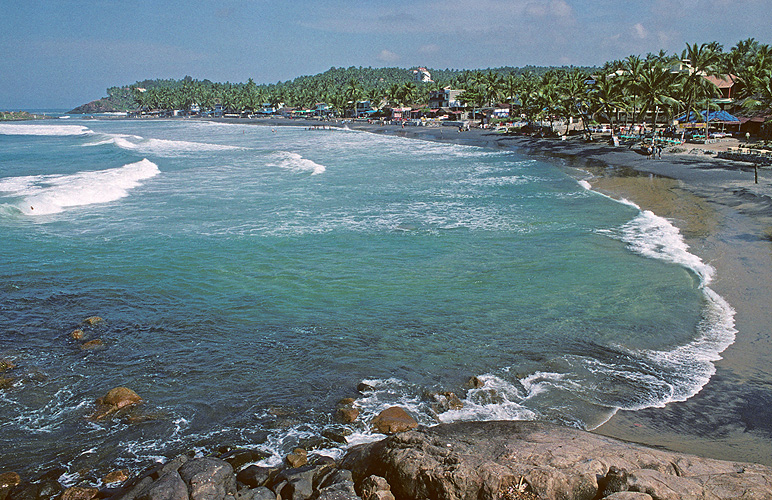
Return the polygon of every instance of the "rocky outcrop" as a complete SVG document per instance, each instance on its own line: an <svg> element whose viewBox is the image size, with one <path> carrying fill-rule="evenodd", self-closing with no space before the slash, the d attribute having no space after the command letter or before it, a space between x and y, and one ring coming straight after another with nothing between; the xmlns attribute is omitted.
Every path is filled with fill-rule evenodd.
<svg viewBox="0 0 772 500"><path fill-rule="evenodd" d="M378 442L354 447L345 458L341 466L350 469L356 485L373 475L386 478L396 499L428 498L440 500L522 498L591 500L604 498L707 499L772 499L772 469L758 465L721 461L652 449L573 429L537 422L477 422L447 424L400 433Z"/></svg>
<svg viewBox="0 0 772 500"><path fill-rule="evenodd" d="M70 114L86 114L101 113L123 111L117 108L108 98L103 98L81 105L67 112Z"/></svg>

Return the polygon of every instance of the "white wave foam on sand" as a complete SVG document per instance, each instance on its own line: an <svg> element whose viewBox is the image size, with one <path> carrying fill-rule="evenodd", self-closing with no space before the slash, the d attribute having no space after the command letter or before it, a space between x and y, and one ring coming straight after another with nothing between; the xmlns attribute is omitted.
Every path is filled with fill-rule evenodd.
<svg viewBox="0 0 772 500"><path fill-rule="evenodd" d="M58 125L36 124L12 124L6 123L0 125L0 135L19 135L42 136L75 136L93 134L93 132L87 127L79 125Z"/></svg>
<svg viewBox="0 0 772 500"><path fill-rule="evenodd" d="M85 171L67 175L47 175L16 177L0 179L0 192L3 196L18 199L12 203L22 214L35 216L59 213L68 207L79 206L110 202L127 196L130 190L140 185L140 181L156 176L160 173L157 165L146 159L128 164L121 167L97 171Z"/></svg>
<svg viewBox="0 0 772 500"><path fill-rule="evenodd" d="M84 145L90 147L111 144L123 149L133 151L164 157L173 157L193 153L201 152L222 151L233 150L242 148L235 146L198 142L162 139L148 138L134 135L116 134L104 134L104 138L98 140Z"/></svg>
<svg viewBox="0 0 772 500"><path fill-rule="evenodd" d="M313 175L317 175L326 172L326 167L315 162L309 159L303 158L300 154L287 151L279 151L273 156L276 158L276 162L269 163L268 166L275 166L295 172L309 172Z"/></svg>
<svg viewBox="0 0 772 500"><path fill-rule="evenodd" d="M674 384L674 392L669 401L662 401L658 406L662 406L671 401L683 401L697 394L708 382L715 372L714 362L721 359L720 354L735 341L736 330L734 317L735 311L724 298L708 287L714 277L715 269L702 261L699 257L689 252L689 248L679 230L666 219L648 211L641 211L639 215L622 227L620 237L627 244L629 249L644 256L678 264L692 271L699 279L705 302L702 318L698 326L698 336L694 341L669 351L644 350L640 352L657 363L669 367L679 378L678 383Z"/></svg>

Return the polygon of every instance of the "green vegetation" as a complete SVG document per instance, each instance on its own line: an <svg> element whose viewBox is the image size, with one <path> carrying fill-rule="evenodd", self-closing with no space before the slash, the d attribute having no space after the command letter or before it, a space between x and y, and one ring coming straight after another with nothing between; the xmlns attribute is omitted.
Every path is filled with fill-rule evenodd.
<svg viewBox="0 0 772 500"><path fill-rule="evenodd" d="M253 113L266 104L309 109L317 103L327 103L341 116L359 100L370 100L374 105L426 107L430 91L448 87L465 90L459 99L471 108L482 108L499 102L512 104L528 121L580 119L585 122L604 121L616 129L622 120L634 123L649 119L669 122L679 114L716 109L715 98L720 97L719 88L705 77L721 75L735 84L732 107L769 113L772 108L772 48L751 38L739 42L726 53L719 43L688 44L681 54L658 53L607 62L600 68L582 68L508 67L471 71L430 69L434 82L421 83L414 80L412 71L399 68L333 68L315 76L302 76L290 81L259 85L251 79L245 83L218 83L186 77L181 80L146 80L127 87L111 87L105 100L122 110L189 110L196 105L203 111L212 110L218 103L229 113Z"/></svg>
<svg viewBox="0 0 772 500"><path fill-rule="evenodd" d="M51 118L43 115L32 114L28 112L24 111L0 111L0 122L5 121L18 121L38 119Z"/></svg>

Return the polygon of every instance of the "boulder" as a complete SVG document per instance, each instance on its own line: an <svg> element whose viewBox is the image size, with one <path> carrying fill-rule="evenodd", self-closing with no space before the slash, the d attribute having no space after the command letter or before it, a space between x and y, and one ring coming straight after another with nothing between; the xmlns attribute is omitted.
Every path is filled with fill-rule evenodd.
<svg viewBox="0 0 772 500"><path fill-rule="evenodd" d="M219 458L229 463L233 468L236 471L240 470L244 465L260 461L269 457L269 454L260 450L254 449L246 449L240 448L238 449L234 449L222 454Z"/></svg>
<svg viewBox="0 0 772 500"><path fill-rule="evenodd" d="M647 498L639 495L632 496L621 493L641 493L657 499L682 498L695 499L772 499L772 467L708 459L645 447L575 429L539 422L514 421L510 422L461 422L416 429L390 436L381 441L353 447L343 459L341 467L351 470L355 484L361 485L371 474L386 478L395 498L428 498L444 500L514 498L560 498L580 500L593 500L616 494L618 498Z"/></svg>
<svg viewBox="0 0 772 500"><path fill-rule="evenodd" d="M4 360L0 360L0 373L15 368L16 366L11 360L3 359Z"/></svg>
<svg viewBox="0 0 772 500"><path fill-rule="evenodd" d="M90 418L97 420L103 419L122 409L142 403L141 397L134 391L125 387L118 387L111 390L104 396L96 400L97 408Z"/></svg>
<svg viewBox="0 0 772 500"><path fill-rule="evenodd" d="M94 339L81 344L80 348L83 350L95 349L104 347L105 346L104 342L100 339Z"/></svg>
<svg viewBox="0 0 772 500"><path fill-rule="evenodd" d="M347 436L352 435L352 430L345 428L329 428L322 431L322 436L331 441L341 444L347 444Z"/></svg>
<svg viewBox="0 0 772 500"><path fill-rule="evenodd" d="M316 500L359 500L360 498L356 493L352 476L350 471L343 469L338 469L329 474L319 485L316 495Z"/></svg>
<svg viewBox="0 0 772 500"><path fill-rule="evenodd" d="M138 500L188 500L188 487L177 471L172 471L158 478L148 489L146 493L138 498Z"/></svg>
<svg viewBox="0 0 772 500"><path fill-rule="evenodd" d="M109 484L122 483L128 480L130 476L130 471L127 469L118 470L112 471L105 475L102 481L105 484Z"/></svg>
<svg viewBox="0 0 772 500"><path fill-rule="evenodd" d="M94 326L95 325L103 322L104 321L102 317L96 316L92 316L87 318L82 322L90 326Z"/></svg>
<svg viewBox="0 0 772 500"><path fill-rule="evenodd" d="M204 457L188 461L179 468L179 475L188 487L190 500L224 500L227 495L236 496L236 479L231 465L226 461L210 457Z"/></svg>
<svg viewBox="0 0 772 500"><path fill-rule="evenodd" d="M74 340L80 340L84 338L85 334L83 330L81 329L75 329L77 330L73 330L70 334L70 337Z"/></svg>
<svg viewBox="0 0 772 500"><path fill-rule="evenodd" d="M416 428L418 425L417 421L402 408L394 406L383 410L378 416L373 419L372 424L373 429L378 432L384 434L394 434Z"/></svg>
<svg viewBox="0 0 772 500"><path fill-rule="evenodd" d="M346 424L355 422L360 414L360 410L351 406L344 406L336 409L335 418L337 421Z"/></svg>
<svg viewBox="0 0 772 500"><path fill-rule="evenodd" d="M305 449L301 448L296 448L293 452L287 455L286 460L290 467L295 468L301 467L307 464L308 460L308 453Z"/></svg>
<svg viewBox="0 0 772 500"><path fill-rule="evenodd" d="M56 479L46 478L34 482L26 483L22 483L12 488L8 496L8 500L50 500L60 495L63 489L60 483Z"/></svg>
<svg viewBox="0 0 772 500"><path fill-rule="evenodd" d="M256 488L265 485L269 480L273 476L278 472L278 469L274 468L255 465L250 465L237 474L237 480L250 488Z"/></svg>
<svg viewBox="0 0 772 500"><path fill-rule="evenodd" d="M21 483L21 479L18 473L14 472L8 472L0 474L0 500L5 500L6 498L14 487Z"/></svg>
<svg viewBox="0 0 772 500"><path fill-rule="evenodd" d="M279 499L278 495L266 487L262 486L254 489L243 489L237 492L236 500L277 500Z"/></svg>
<svg viewBox="0 0 772 500"><path fill-rule="evenodd" d="M66 489L60 498L63 500L92 500L98 495L99 491L97 488L87 487L76 487L70 487Z"/></svg>
<svg viewBox="0 0 772 500"><path fill-rule="evenodd" d="M6 377L0 376L0 389L7 389L11 387L16 380L16 378L14 377Z"/></svg>
<svg viewBox="0 0 772 500"><path fill-rule="evenodd" d="M128 406L137 404L142 402L141 397L134 391L125 387L118 387L113 389L112 389L101 398L97 399L97 404L105 405L115 407L117 410Z"/></svg>
<svg viewBox="0 0 772 500"><path fill-rule="evenodd" d="M471 389L477 389L482 387L486 384L482 380L475 376L472 376L467 382L465 385L466 388Z"/></svg>

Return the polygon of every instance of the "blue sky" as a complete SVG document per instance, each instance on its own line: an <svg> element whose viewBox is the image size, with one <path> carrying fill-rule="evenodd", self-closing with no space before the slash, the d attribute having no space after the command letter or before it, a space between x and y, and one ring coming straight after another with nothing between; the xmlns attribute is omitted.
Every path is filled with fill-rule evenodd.
<svg viewBox="0 0 772 500"><path fill-rule="evenodd" d="M0 0L0 109L47 108L69 108L106 95L105 88L151 78L181 78L186 75L216 81L271 83L322 72L333 66L384 66L474 69L503 66L546 65L600 65L606 61L663 50L680 53L687 43L719 41L728 51L737 41L752 37L764 43L772 43L772 0L593 0L222 0L154 1L80 0Z"/></svg>

